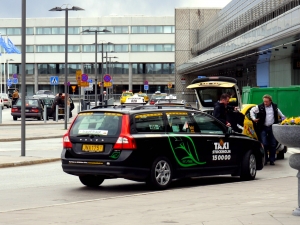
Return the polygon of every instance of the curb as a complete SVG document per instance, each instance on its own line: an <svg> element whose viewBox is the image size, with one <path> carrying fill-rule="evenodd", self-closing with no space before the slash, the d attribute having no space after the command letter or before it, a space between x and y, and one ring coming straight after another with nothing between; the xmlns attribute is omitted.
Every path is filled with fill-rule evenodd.
<svg viewBox="0 0 300 225"><path fill-rule="evenodd" d="M24 166L38 164L53 162L61 160L61 158L48 158L44 159L41 159L25 161L20 162L4 163L0 164L0 168L14 167L19 166Z"/></svg>
<svg viewBox="0 0 300 225"><path fill-rule="evenodd" d="M33 140L48 139L57 138L61 138L64 136L62 135L57 135L53 136L39 137L29 137L24 140ZM21 138L7 138L3 139L0 139L0 142L8 142L21 141Z"/></svg>

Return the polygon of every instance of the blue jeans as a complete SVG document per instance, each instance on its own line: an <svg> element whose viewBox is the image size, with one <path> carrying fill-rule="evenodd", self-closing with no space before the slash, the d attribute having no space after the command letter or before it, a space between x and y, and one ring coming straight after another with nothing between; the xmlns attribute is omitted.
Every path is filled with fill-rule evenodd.
<svg viewBox="0 0 300 225"><path fill-rule="evenodd" d="M264 144L266 160L267 163L268 155L268 146L269 148L269 156L270 162L274 162L275 161L276 147L276 140L273 134L272 130L272 126L268 127L264 126L262 129L261 134L261 139L263 146Z"/></svg>

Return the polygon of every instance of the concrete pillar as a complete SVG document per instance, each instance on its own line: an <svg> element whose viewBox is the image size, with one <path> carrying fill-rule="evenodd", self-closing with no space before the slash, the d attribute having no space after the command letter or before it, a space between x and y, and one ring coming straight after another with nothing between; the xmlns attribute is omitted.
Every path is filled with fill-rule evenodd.
<svg viewBox="0 0 300 225"><path fill-rule="evenodd" d="M38 65L36 62L34 65L34 92L37 92L38 90Z"/></svg>
<svg viewBox="0 0 300 225"><path fill-rule="evenodd" d="M128 80L129 78L128 83L129 87L128 88L129 92L131 89L131 92L133 88L132 85L132 63L129 63L129 75Z"/></svg>

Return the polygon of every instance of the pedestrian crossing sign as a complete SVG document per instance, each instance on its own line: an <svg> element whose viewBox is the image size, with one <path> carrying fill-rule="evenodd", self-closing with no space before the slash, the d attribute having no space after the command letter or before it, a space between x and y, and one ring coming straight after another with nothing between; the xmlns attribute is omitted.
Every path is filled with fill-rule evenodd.
<svg viewBox="0 0 300 225"><path fill-rule="evenodd" d="M58 85L59 83L59 77L57 76L51 76L50 79L50 85Z"/></svg>

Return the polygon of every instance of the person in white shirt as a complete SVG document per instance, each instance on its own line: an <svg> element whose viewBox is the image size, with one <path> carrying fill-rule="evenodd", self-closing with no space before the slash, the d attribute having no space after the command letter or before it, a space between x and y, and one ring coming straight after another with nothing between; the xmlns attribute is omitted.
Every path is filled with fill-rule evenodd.
<svg viewBox="0 0 300 225"><path fill-rule="evenodd" d="M265 149L265 165L267 164L268 160L270 161L270 165L275 165L276 144L276 140L273 134L272 129L272 125L275 124L279 123L279 115L283 120L285 117L282 113L277 106L277 105L272 102L272 97L269 95L264 95L263 98L263 103L259 105L254 107L250 110L250 114L251 118L257 125L258 129L260 133L260 139ZM268 158L268 154L267 150L269 146L269 160Z"/></svg>

